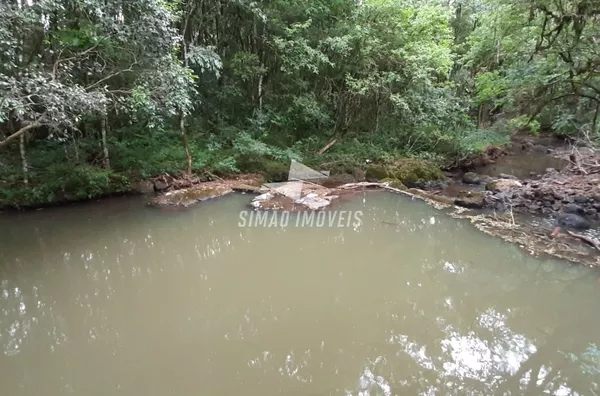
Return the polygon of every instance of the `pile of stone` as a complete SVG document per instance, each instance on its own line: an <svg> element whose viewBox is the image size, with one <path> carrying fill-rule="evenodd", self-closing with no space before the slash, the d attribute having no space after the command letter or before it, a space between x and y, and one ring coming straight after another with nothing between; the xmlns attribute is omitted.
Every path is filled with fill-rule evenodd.
<svg viewBox="0 0 600 396"><path fill-rule="evenodd" d="M529 179L519 180L509 175L502 175L506 178L492 179L485 176L471 175L466 176L470 180L480 180L485 183L484 203L486 207L501 210L510 208L518 212L528 212L536 214L553 215L564 212L585 215L592 220L600 220L600 174L577 175L569 173L561 173L551 168L539 179Z"/></svg>

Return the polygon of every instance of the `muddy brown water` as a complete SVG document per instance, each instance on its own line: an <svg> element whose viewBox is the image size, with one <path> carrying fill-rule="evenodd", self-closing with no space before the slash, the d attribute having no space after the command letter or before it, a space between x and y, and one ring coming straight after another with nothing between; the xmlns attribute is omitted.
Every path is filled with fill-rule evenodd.
<svg viewBox="0 0 600 396"><path fill-rule="evenodd" d="M299 227L292 216L287 227L241 227L240 211L246 208L248 196L232 195L176 212L145 207L136 199L120 199L20 214L0 214L0 393L4 395L125 395L129 396L176 395L526 395L600 395L600 286L597 272L560 261L533 259L515 246L480 233L468 223L452 219L420 202L384 192L358 196L338 209L362 213L360 224L343 221L332 227Z"/></svg>

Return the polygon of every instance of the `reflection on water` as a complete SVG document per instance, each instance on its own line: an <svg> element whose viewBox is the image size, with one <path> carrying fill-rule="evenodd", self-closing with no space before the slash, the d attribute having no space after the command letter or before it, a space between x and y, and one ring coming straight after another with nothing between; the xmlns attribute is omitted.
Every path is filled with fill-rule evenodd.
<svg viewBox="0 0 600 396"><path fill-rule="evenodd" d="M343 209L364 211L363 222L358 228L238 228L238 214L248 200L242 196L232 196L181 212L162 212L128 199L0 217L0 391L6 395L65 394L146 396L151 395L231 394L342 395L600 395L600 286L593 271L559 262L535 260L522 254L516 247L476 232L469 224L453 220L419 202L380 192L352 201Z"/></svg>

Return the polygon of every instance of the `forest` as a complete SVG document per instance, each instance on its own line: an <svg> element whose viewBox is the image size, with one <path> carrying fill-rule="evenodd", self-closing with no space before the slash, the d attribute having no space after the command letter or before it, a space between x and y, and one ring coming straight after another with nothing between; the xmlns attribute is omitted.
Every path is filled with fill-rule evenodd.
<svg viewBox="0 0 600 396"><path fill-rule="evenodd" d="M594 145L600 135L600 0L269 0L0 0L0 207L25 207L127 192L139 181L167 173L174 176L207 179L251 172L263 173L270 181L283 178L292 159L341 173L364 165L367 161L384 163L401 157L427 160L441 167L456 164L490 147L506 144L514 133L547 134L582 139Z"/></svg>

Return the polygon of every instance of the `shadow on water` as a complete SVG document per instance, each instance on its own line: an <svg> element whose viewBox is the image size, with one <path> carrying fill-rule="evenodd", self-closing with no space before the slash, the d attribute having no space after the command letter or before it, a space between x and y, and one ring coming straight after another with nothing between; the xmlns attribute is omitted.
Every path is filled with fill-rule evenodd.
<svg viewBox="0 0 600 396"><path fill-rule="evenodd" d="M4 395L32 395L43 389L46 395L80 394L91 395L240 394L335 395L457 395L600 394L600 288L593 270L552 260L537 260L522 253L517 247L476 231L468 222L455 220L420 202L385 193L371 193L346 203L340 210L362 213L360 225L322 227L296 226L293 220L285 227L239 227L240 211L246 209L247 197L234 195L175 213L162 212L125 199L106 206L85 206L0 217L0 349L0 389Z"/></svg>

